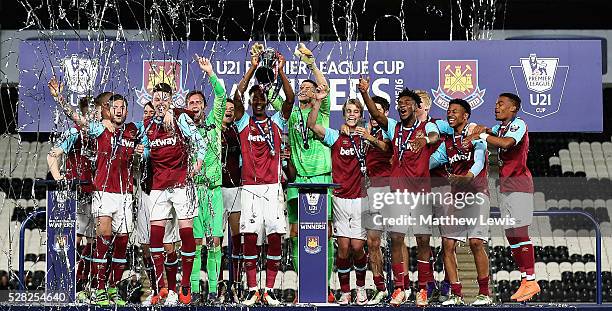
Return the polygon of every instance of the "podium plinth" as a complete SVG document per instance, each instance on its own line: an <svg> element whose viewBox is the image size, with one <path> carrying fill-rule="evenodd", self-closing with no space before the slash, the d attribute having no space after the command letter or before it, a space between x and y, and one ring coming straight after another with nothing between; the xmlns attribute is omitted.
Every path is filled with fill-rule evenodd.
<svg viewBox="0 0 612 311"><path fill-rule="evenodd" d="M328 189L338 187L338 184L314 183L290 183L289 187L299 188L298 207L298 251L299 255L298 288L298 303L321 304L327 303L328 289L327 262L328 246Z"/></svg>

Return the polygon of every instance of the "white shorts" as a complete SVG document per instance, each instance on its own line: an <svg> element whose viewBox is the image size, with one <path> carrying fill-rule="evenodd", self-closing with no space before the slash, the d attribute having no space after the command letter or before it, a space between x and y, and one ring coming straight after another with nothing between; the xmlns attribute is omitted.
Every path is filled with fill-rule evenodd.
<svg viewBox="0 0 612 311"><path fill-rule="evenodd" d="M76 209L77 223L76 232L78 236L84 236L90 238L96 237L96 223L92 213L92 193L80 193L80 194Z"/></svg>
<svg viewBox="0 0 612 311"><path fill-rule="evenodd" d="M386 229L391 232L405 234L411 229L414 235L432 235L432 228L431 224L423 220L428 218L432 213L432 205L429 199L431 197L429 193L422 193L400 192L400 194L394 193L394 197L398 197L400 201L394 200L394 204L387 206L381 210L381 215L386 222ZM392 220L395 220L395 223L388 223Z"/></svg>
<svg viewBox="0 0 612 311"><path fill-rule="evenodd" d="M191 186L185 186L185 187L162 190L151 190L150 197L152 203L150 207L150 220L153 221L158 220L173 219L175 218L181 220L188 219L192 219L198 215L198 208L197 199L195 193L195 188Z"/></svg>
<svg viewBox="0 0 612 311"><path fill-rule="evenodd" d="M452 186L448 185L441 186L432 188L432 194L434 194L432 201L432 211L434 217L438 217L446 215L448 209L452 208L452 204L447 204L444 201L444 197L451 194L451 187Z"/></svg>
<svg viewBox="0 0 612 311"><path fill-rule="evenodd" d="M367 234L366 230L362 223L362 213L368 210L368 197L363 198L347 199L332 196L333 210L334 219L333 220L333 232L335 237L342 237L356 239L366 240Z"/></svg>
<svg viewBox="0 0 612 311"><path fill-rule="evenodd" d="M534 207L534 197L533 193L519 192L501 192L499 199L500 210L502 218L514 219L514 224L510 224L509 222L504 222L504 229L515 228L531 225L533 217Z"/></svg>
<svg viewBox="0 0 612 311"><path fill-rule="evenodd" d="M152 203L149 195L141 191L140 200L139 199L140 205L137 214L137 225L136 229L138 242L141 244L150 244L150 211ZM165 233L163 241L166 244L180 241L178 230L178 221L175 216L173 219L166 222L165 229Z"/></svg>
<svg viewBox="0 0 612 311"><path fill-rule="evenodd" d="M240 212L241 210L241 191L242 187L225 188L221 187L223 201L224 209L227 213Z"/></svg>
<svg viewBox="0 0 612 311"><path fill-rule="evenodd" d="M362 217L363 225L366 230L374 230L383 231L384 227L380 223L376 223L374 219L379 219L381 214L381 209L385 207L384 201L380 196L390 192L390 186L385 186L383 187L370 187L367 189L368 201L368 210L364 212Z"/></svg>
<svg viewBox="0 0 612 311"><path fill-rule="evenodd" d="M489 224L487 223L490 213L490 201L488 196L481 193L479 195L480 200L475 200L469 204L466 203L461 209L457 208L449 209L447 215L444 215L458 220L465 219L466 223L450 225L440 225L440 231L443 237L465 242L469 239L479 239L486 242L489 237Z"/></svg>
<svg viewBox="0 0 612 311"><path fill-rule="evenodd" d="M100 217L107 216L112 218L112 231L116 233L129 233L133 231L132 194L112 193L98 191L94 191L92 201L92 213L95 218Z"/></svg>
<svg viewBox="0 0 612 311"><path fill-rule="evenodd" d="M284 193L279 184L268 184L264 185L243 185L241 192L241 200L242 210L240 220L240 233L258 233L260 241L265 236L274 233L285 234L287 225L284 211L285 207Z"/></svg>

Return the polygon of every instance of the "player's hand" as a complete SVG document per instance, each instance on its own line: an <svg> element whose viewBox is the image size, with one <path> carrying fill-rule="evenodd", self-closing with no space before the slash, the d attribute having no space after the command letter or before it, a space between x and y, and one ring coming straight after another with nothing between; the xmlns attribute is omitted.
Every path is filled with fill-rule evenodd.
<svg viewBox="0 0 612 311"><path fill-rule="evenodd" d="M114 132L115 130L115 126L111 121L107 119L103 119L101 122L104 127L110 132Z"/></svg>
<svg viewBox="0 0 612 311"><path fill-rule="evenodd" d="M284 160L289 160L290 158L290 153L291 155L290 149L286 148L285 148L281 150L280 157L281 161Z"/></svg>
<svg viewBox="0 0 612 311"><path fill-rule="evenodd" d="M474 125L470 132L469 126L468 129L468 134L471 135L478 135L482 133L486 133L487 129L486 126L478 125ZM473 124L472 122L471 124Z"/></svg>
<svg viewBox="0 0 612 311"><path fill-rule="evenodd" d="M144 153L144 145L142 144L138 144L135 149L135 152L140 155L143 155Z"/></svg>
<svg viewBox="0 0 612 311"><path fill-rule="evenodd" d="M60 96L63 91L64 84L59 82L55 76L53 76L48 83L48 85L51 95L56 98Z"/></svg>
<svg viewBox="0 0 612 311"><path fill-rule="evenodd" d="M278 64L279 72L282 72L284 68L286 61L285 57L279 52L277 52Z"/></svg>
<svg viewBox="0 0 612 311"><path fill-rule="evenodd" d="M169 131L173 129L174 127L174 116L171 110L170 109L166 111L166 112L163 119L164 127Z"/></svg>
<svg viewBox="0 0 612 311"><path fill-rule="evenodd" d="M364 139L368 141L372 141L374 137L370 135L366 128L360 127L356 127L355 129L355 133L362 137Z"/></svg>
<svg viewBox="0 0 612 311"><path fill-rule="evenodd" d="M56 178L55 179L54 177L55 181L60 182L65 182L67 181L65 175L60 175Z"/></svg>
<svg viewBox="0 0 612 311"><path fill-rule="evenodd" d="M213 73L213 69L212 64L208 58L201 57L196 54L197 55L195 55L199 65L200 69L209 75L212 75Z"/></svg>
<svg viewBox="0 0 612 311"><path fill-rule="evenodd" d="M328 91L326 86L320 86L318 87L317 87L315 92L314 95L314 99L318 101L320 101L324 99L328 95Z"/></svg>
<svg viewBox="0 0 612 311"><path fill-rule="evenodd" d="M201 159L197 159L196 163L193 165L193 169L191 173L190 174L192 178L200 173L202 167L202 163L203 163Z"/></svg>
<svg viewBox="0 0 612 311"><path fill-rule="evenodd" d="M370 78L366 76L367 77L360 77L359 82L357 86L358 90L362 93L367 93L369 88Z"/></svg>
<svg viewBox="0 0 612 311"><path fill-rule="evenodd" d="M263 53L264 49L264 48L263 44L255 42L251 47L250 53L251 55L251 64L254 68L258 67L261 53Z"/></svg>
<svg viewBox="0 0 612 311"><path fill-rule="evenodd" d="M471 172L469 172L465 175L461 175L451 174L449 176L449 183L452 185L464 185L468 184L473 180L474 176Z"/></svg>
<svg viewBox="0 0 612 311"><path fill-rule="evenodd" d="M350 136L350 131L349 127L345 124L342 124L340 128L340 133L348 136L349 134Z"/></svg>
<svg viewBox="0 0 612 311"><path fill-rule="evenodd" d="M414 153L418 153L427 143L426 139L422 137L423 138L417 138L411 141L410 144L411 149Z"/></svg>
<svg viewBox="0 0 612 311"><path fill-rule="evenodd" d="M300 58L300 60L308 65L314 64L315 60L314 56L312 52L312 51L307 48L304 44L305 43L299 43L294 52L294 55Z"/></svg>

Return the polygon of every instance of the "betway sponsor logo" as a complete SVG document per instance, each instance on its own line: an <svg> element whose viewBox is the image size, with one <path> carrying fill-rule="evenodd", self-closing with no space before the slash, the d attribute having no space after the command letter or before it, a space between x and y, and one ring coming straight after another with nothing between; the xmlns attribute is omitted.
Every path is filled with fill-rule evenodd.
<svg viewBox="0 0 612 311"><path fill-rule="evenodd" d="M160 139L156 139L150 142L151 147L161 147L171 145L175 145L176 143L176 137L168 137L170 138Z"/></svg>
<svg viewBox="0 0 612 311"><path fill-rule="evenodd" d="M119 145L128 148L134 148L135 144L136 143L132 140L130 140L123 138L122 138L119 143ZM115 144L114 140L116 139L112 138L111 139L111 144L113 145Z"/></svg>
<svg viewBox="0 0 612 311"><path fill-rule="evenodd" d="M265 142L265 138L261 135L253 135L249 133L248 139L249 141L260 142Z"/></svg>
<svg viewBox="0 0 612 311"><path fill-rule="evenodd" d="M353 148L345 148L341 147L340 150L340 155L343 156L354 156L355 154L355 152Z"/></svg>
<svg viewBox="0 0 612 311"><path fill-rule="evenodd" d="M472 152L467 153L469 154L460 154L458 153L453 156L449 158L449 162L452 164L458 161L467 161L471 159L472 157Z"/></svg>

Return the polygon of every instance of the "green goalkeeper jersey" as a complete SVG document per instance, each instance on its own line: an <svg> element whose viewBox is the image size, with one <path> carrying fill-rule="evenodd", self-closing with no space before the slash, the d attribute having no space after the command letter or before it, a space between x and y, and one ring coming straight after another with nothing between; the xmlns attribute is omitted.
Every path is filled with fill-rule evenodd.
<svg viewBox="0 0 612 311"><path fill-rule="evenodd" d="M209 78L214 91L214 101L212 109L205 120L206 128L199 127L200 134L204 137L208 148L206 152L202 167L201 175L196 175L195 180L196 184L204 184L211 188L222 185L221 143L221 134L223 118L225 113L226 105L226 95L225 90L219 81L215 74Z"/></svg>
<svg viewBox="0 0 612 311"><path fill-rule="evenodd" d="M291 155L291 159L297 171L298 176L303 176L308 177L331 173L331 155L330 148L324 145L321 141L317 139L312 131L306 128L306 124L311 108L303 109L294 106L288 121L288 132ZM330 100L328 95L322 102L316 123L326 128L329 128L330 116ZM306 131L309 148L305 150L304 146L303 131ZM281 108L275 101L274 106L275 110L280 110Z"/></svg>

